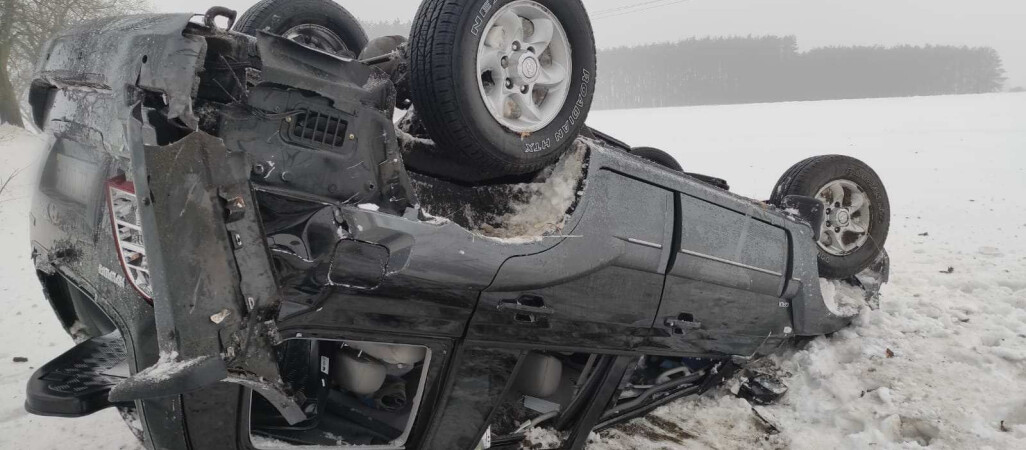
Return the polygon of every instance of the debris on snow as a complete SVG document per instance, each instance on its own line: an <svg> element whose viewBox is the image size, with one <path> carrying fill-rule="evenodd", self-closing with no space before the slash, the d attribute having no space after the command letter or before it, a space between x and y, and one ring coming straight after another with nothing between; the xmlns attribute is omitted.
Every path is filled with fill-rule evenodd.
<svg viewBox="0 0 1026 450"><path fill-rule="evenodd" d="M20 356L16 356L12 358L12 361L15 363L23 363L28 362L28 358Z"/></svg>
<svg viewBox="0 0 1026 450"><path fill-rule="evenodd" d="M751 374L739 384L736 395L752 403L760 405L772 404L777 401L787 393L787 386L779 379L773 375L755 372Z"/></svg>
<svg viewBox="0 0 1026 450"><path fill-rule="evenodd" d="M651 450L671 448L731 448L735 449L764 448L787 448L784 432L774 434L746 400L729 395L707 395L669 404L646 416L602 432L589 446L589 450ZM760 409L761 413L766 413L767 409ZM685 433L678 432L685 429Z"/></svg>

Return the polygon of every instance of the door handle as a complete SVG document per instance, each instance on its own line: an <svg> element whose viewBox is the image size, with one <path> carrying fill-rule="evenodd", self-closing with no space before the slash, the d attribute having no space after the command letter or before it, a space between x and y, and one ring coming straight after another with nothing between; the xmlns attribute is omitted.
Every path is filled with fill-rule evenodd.
<svg viewBox="0 0 1026 450"><path fill-rule="evenodd" d="M498 311L507 311L519 314L525 314L543 316L548 316L554 314L555 310L551 307L545 305L544 301L541 297L533 295L523 295L514 300L503 300L497 306Z"/></svg>
<svg viewBox="0 0 1026 450"><path fill-rule="evenodd" d="M681 335L685 334L687 330L696 330L701 329L702 323L694 320L694 315L687 313L681 313L676 316L665 318L664 325L671 330L673 334Z"/></svg>

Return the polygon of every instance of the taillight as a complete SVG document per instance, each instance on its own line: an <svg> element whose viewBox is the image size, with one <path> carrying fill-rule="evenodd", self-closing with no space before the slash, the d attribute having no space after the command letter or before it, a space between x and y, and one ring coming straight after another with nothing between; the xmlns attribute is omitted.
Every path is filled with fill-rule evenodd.
<svg viewBox="0 0 1026 450"><path fill-rule="evenodd" d="M150 274L148 268L137 199L133 183L126 180L123 175L107 181L108 195L108 206L111 216L112 227L120 264L127 278L138 292L148 301L152 303L152 291Z"/></svg>

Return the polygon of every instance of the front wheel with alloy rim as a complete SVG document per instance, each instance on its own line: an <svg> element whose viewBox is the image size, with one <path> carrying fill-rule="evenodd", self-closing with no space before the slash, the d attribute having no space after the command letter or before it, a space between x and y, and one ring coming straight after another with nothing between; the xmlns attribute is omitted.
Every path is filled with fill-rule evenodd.
<svg viewBox="0 0 1026 450"><path fill-rule="evenodd" d="M773 191L770 202L779 206L786 196L797 195L815 198L823 203L825 216L820 228L818 264L821 277L833 279L846 279L857 274L874 262L882 251L888 234L890 217L889 201L886 190L880 178L868 165L857 159L840 155L830 155L809 158L790 168L779 180Z"/></svg>
<svg viewBox="0 0 1026 450"><path fill-rule="evenodd" d="M582 128L592 102L596 65L594 37L587 13L580 0L425 0L418 11L411 36L411 91L413 102L432 140L460 161L473 166L473 178L481 179L481 172L493 177L528 173L542 168L556 159L570 146Z"/></svg>
<svg viewBox="0 0 1026 450"><path fill-rule="evenodd" d="M331 0L263 0L245 11L234 26L235 31L255 36L262 31L281 36L317 50L341 56L354 57L360 53L368 43L367 35L357 19L342 6Z"/></svg>

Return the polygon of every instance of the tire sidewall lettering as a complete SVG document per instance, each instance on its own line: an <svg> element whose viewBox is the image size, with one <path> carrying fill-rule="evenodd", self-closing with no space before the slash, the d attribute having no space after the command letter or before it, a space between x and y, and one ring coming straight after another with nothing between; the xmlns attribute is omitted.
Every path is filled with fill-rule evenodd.
<svg viewBox="0 0 1026 450"><path fill-rule="evenodd" d="M586 69L582 69L581 85L578 91L578 96L575 102L574 107L571 111L570 115L556 131L553 137L558 144L569 136L571 130L580 118L585 107L586 100L588 96L591 82L591 73Z"/></svg>
<svg viewBox="0 0 1026 450"><path fill-rule="evenodd" d="M471 28L470 31L472 35L480 37L482 29L489 19L489 14L499 0L486 0L480 7L474 19L474 24Z"/></svg>

